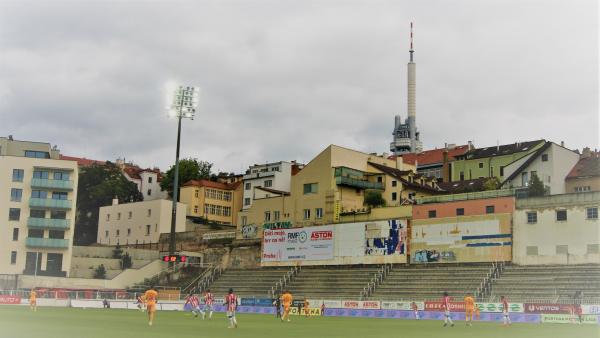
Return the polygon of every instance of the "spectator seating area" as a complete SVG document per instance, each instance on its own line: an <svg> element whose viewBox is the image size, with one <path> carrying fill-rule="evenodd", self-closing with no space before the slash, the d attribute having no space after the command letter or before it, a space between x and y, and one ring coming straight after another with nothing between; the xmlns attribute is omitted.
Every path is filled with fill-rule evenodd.
<svg viewBox="0 0 600 338"><path fill-rule="evenodd" d="M303 267L298 275L285 287L290 290L296 299L305 298L339 299L344 298L359 299L361 293L375 274L381 267L376 265L366 267L358 266L357 267L349 266L313 267Z"/></svg>
<svg viewBox="0 0 600 338"><path fill-rule="evenodd" d="M370 299L385 300L439 300L442 296L443 292L447 291L452 298L457 299L461 299L468 294L474 294L486 275L490 270L491 264L487 263L485 264L460 264L444 265L438 264L408 265L395 266L371 296Z"/></svg>
<svg viewBox="0 0 600 338"><path fill-rule="evenodd" d="M238 296L244 297L245 296L270 297L271 287L275 285L289 270L289 268L264 268L260 269L248 269L244 270L232 269L225 270L221 276L214 282L210 286L211 291L216 297L220 297L228 293L229 288L233 288Z"/></svg>
<svg viewBox="0 0 600 338"><path fill-rule="evenodd" d="M581 299L583 303L593 303L597 304L600 300L600 265L580 265L528 266L506 265L499 278L492 283L492 300L497 301L501 295L507 296L509 300L517 300L525 302L551 302L570 303L578 290L582 293Z"/></svg>

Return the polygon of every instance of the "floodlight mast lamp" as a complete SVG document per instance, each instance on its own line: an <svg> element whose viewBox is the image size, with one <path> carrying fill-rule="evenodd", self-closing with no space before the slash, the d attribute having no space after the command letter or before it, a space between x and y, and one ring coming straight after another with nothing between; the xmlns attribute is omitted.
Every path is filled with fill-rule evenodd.
<svg viewBox="0 0 600 338"><path fill-rule="evenodd" d="M182 118L188 118L193 119L196 110L198 97L198 87L190 87L178 86L173 93L173 99L170 108L170 112L175 114L178 120L177 142L176 151L176 156L174 177L172 203L172 214L169 244L169 255L174 255L176 247L175 235L176 229L177 205L178 200L179 178L179 162L180 148L181 126Z"/></svg>

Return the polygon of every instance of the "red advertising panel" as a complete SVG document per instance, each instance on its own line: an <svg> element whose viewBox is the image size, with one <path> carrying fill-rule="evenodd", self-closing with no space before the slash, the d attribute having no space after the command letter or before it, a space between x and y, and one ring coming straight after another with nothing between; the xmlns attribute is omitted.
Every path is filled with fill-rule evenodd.
<svg viewBox="0 0 600 338"><path fill-rule="evenodd" d="M560 304L538 303L524 303L524 309L525 313L529 313L558 314L567 314L571 313L572 305L564 304Z"/></svg>
<svg viewBox="0 0 600 338"><path fill-rule="evenodd" d="M425 302L425 311L442 311L442 303L441 301L437 301L433 302L429 301L430 302ZM464 312L465 310L464 302L450 302L450 311L453 312Z"/></svg>
<svg viewBox="0 0 600 338"><path fill-rule="evenodd" d="M21 304L21 297L17 296L4 295L0 295L0 304L9 304L16 305Z"/></svg>

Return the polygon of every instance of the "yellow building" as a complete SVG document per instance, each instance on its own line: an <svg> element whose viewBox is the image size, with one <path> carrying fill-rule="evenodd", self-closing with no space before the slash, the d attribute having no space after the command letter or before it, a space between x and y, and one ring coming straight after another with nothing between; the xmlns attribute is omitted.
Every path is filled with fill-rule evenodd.
<svg viewBox="0 0 600 338"><path fill-rule="evenodd" d="M191 180L183 185L180 190L180 202L187 204L187 215L193 217L200 217L211 222L228 225L235 225L238 217L238 213L242 207L242 203L243 193L241 181L230 183L215 182L207 180Z"/></svg>
<svg viewBox="0 0 600 338"><path fill-rule="evenodd" d="M415 198L432 195L439 192L435 179L425 177L414 173L414 166L405 165L400 158L393 160L384 155L368 154L334 145L330 145L305 166L302 170L292 176L290 193L270 191L262 198L255 198L252 207L239 213L238 223L238 238L261 238L263 229L300 227L338 223L349 219L348 215L376 213L364 205L365 194L370 191L379 191L385 200L387 207L395 207L399 214L377 213L383 215L405 217L408 213L398 206L410 204ZM362 219L373 219L367 216L358 216Z"/></svg>

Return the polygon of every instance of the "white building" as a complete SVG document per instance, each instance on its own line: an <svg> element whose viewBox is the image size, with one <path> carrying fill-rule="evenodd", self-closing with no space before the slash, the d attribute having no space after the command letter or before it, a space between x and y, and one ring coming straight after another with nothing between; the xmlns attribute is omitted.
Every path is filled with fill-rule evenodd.
<svg viewBox="0 0 600 338"><path fill-rule="evenodd" d="M158 243L159 239L161 233L170 233L172 214L172 201L162 199L158 200L135 202L131 203L119 204L117 200L113 200L113 205L100 208L99 213L98 230L97 239L98 243L106 245L124 245L137 244ZM182 203L178 203L177 207L176 228L176 232L184 232L186 220L186 205Z"/></svg>
<svg viewBox="0 0 600 338"><path fill-rule="evenodd" d="M243 209L247 209L251 207L253 200L257 198L256 194L263 194L263 190L256 191L255 188L265 188L270 190L277 194L289 193L290 189L291 179L292 173L301 168L295 161L290 162L284 161L251 166L243 177Z"/></svg>
<svg viewBox="0 0 600 338"><path fill-rule="evenodd" d="M516 199L516 208L513 218L513 262L522 265L555 264L577 264L600 263L600 222L598 218L598 210L600 203L600 192L590 192L586 193L567 194L521 199Z"/></svg>
<svg viewBox="0 0 600 338"><path fill-rule="evenodd" d="M551 142L547 142L536 151L525 156L505 166L503 170L506 178L502 185L504 188L523 188L528 186L534 174L543 182L550 195L566 193L565 184L565 179L573 167L579 159L579 154L560 145Z"/></svg>
<svg viewBox="0 0 600 338"><path fill-rule="evenodd" d="M150 169L148 168L144 169L130 163L125 163L125 161L121 159L117 159L116 163L121 169L125 177L130 181L136 184L145 201L148 201L162 199L166 199L168 195L167 191L161 190L160 183L162 180L162 174L158 168Z"/></svg>
<svg viewBox="0 0 600 338"><path fill-rule="evenodd" d="M21 141L0 137L0 219L4 220L0 239L0 272L4 274L23 274L34 275L37 269L37 275L56 276L68 276L71 259L77 196L78 170L77 162L60 160L59 151L48 143Z"/></svg>

